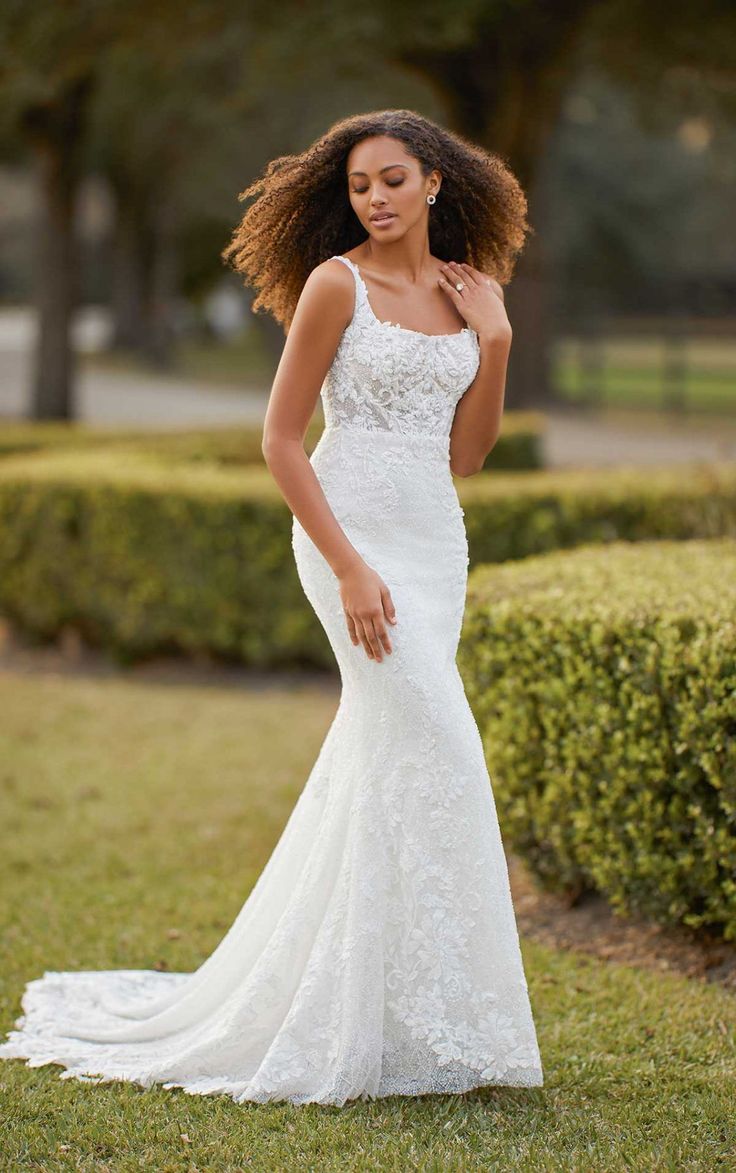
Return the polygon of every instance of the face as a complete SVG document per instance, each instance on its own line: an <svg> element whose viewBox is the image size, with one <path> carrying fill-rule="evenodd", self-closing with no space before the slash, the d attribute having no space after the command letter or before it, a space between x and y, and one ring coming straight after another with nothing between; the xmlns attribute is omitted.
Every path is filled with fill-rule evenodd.
<svg viewBox="0 0 736 1173"><path fill-rule="evenodd" d="M346 167L350 202L356 215L368 234L376 240L396 239L414 225L426 220L429 210L426 198L429 193L437 194L441 181L441 174L434 169L429 175L423 176L419 161L408 153L403 143L387 135L381 135L362 140L349 153Z"/></svg>

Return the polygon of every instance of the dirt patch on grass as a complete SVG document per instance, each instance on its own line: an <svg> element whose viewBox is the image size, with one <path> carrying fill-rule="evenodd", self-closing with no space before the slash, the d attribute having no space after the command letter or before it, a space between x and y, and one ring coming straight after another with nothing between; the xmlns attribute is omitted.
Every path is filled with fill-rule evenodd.
<svg viewBox="0 0 736 1173"><path fill-rule="evenodd" d="M724 941L701 930L657 925L645 920L614 915L607 901L597 894L586 895L571 907L559 896L541 890L521 859L512 855L508 861L512 893L519 931L523 935L555 948L569 949L599 958L660 971L672 971L694 979L717 983L736 991L736 944Z"/></svg>

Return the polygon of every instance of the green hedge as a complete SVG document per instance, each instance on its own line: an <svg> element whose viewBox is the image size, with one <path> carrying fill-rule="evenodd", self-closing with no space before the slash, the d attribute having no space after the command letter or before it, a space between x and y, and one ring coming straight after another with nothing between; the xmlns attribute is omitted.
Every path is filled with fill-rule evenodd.
<svg viewBox="0 0 736 1173"><path fill-rule="evenodd" d="M638 912L661 922L710 927L736 939L736 541L618 543L537 557L500 567L480 567L472 572L458 663L481 731L505 837L547 887L576 895L589 888L603 893L617 912Z"/></svg>
<svg viewBox="0 0 736 1173"><path fill-rule="evenodd" d="M736 536L736 464L730 463L648 468L612 468L531 472L513 477L497 475L472 477L457 483L468 532L471 563L500 562L588 543L659 538L683 539L702 537Z"/></svg>
<svg viewBox="0 0 736 1173"><path fill-rule="evenodd" d="M41 640L54 638L65 625L75 625L88 640L127 660L166 650L208 653L261 666L307 663L334 668L331 650L298 582L291 547L291 514L266 467L227 468L157 461L138 451L119 448L10 457L0 462L0 611ZM469 534L471 563L522 557L556 542L562 547L596 539L711 536L736 533L736 468L724 465L721 469L677 469L670 474L643 472L489 474L457 481Z"/></svg>
<svg viewBox="0 0 736 1173"><path fill-rule="evenodd" d="M163 461L225 465L263 464L262 449L262 425L229 425L220 427L177 430L151 430L92 427L75 422L23 422L5 424L0 429L0 457L24 454L70 450L83 451L107 447L140 452ZM537 412L512 412L504 414L501 436L483 466L488 469L529 470L543 468L542 437L544 418ZM305 450L311 453L324 427L319 407L305 435Z"/></svg>
<svg viewBox="0 0 736 1173"><path fill-rule="evenodd" d="M124 460L101 451L0 461L0 611L41 642L53 638L66 626L74 626L90 644L101 646L123 662L166 651L213 655L262 667L304 663L332 668L335 661L297 579L290 542L290 514L267 471L253 467L236 471L194 466L162 466L138 454L127 453Z"/></svg>

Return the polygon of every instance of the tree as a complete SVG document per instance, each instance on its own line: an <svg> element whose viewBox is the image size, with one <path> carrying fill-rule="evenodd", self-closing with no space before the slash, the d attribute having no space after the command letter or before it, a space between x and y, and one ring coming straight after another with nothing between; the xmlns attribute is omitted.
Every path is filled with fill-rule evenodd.
<svg viewBox="0 0 736 1173"><path fill-rule="evenodd" d="M167 0L76 0L72 2L5 0L0 10L0 86L4 99L0 122L0 136L21 135L32 155L39 179L41 206L35 278L39 327L34 369L31 412L34 418L72 418L73 353L68 336L78 293L79 256L74 224L75 202L86 161L91 103L111 55L136 47L154 55L162 70L190 45L206 41L222 21L222 6L202 0L190 0L183 6ZM235 10L235 2L223 4L227 11Z"/></svg>
<svg viewBox="0 0 736 1173"><path fill-rule="evenodd" d="M539 0L490 0L478 5L469 30L453 47L443 48L414 37L408 20L397 32L396 58L432 77L443 95L453 127L506 158L528 192L530 224L534 228L508 291L507 302L514 327L514 342L509 367L509 403L516 407L541 404L551 401L549 292L554 278L546 245L549 173L547 148L572 80L584 60L626 87L644 124L662 107L661 96L664 89L680 112L697 109L704 90L732 114L736 103L736 69L732 47L736 42L736 8L727 0L708 0L696 10L658 0L563 0L551 5Z"/></svg>

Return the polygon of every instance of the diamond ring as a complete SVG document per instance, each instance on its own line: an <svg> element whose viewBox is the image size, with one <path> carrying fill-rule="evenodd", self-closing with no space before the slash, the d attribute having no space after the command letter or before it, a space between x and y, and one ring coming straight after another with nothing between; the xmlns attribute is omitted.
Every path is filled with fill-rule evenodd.
<svg viewBox="0 0 736 1173"><path fill-rule="evenodd" d="M459 292L463 290L465 286L463 282L457 282L455 286L456 290Z"/></svg>

